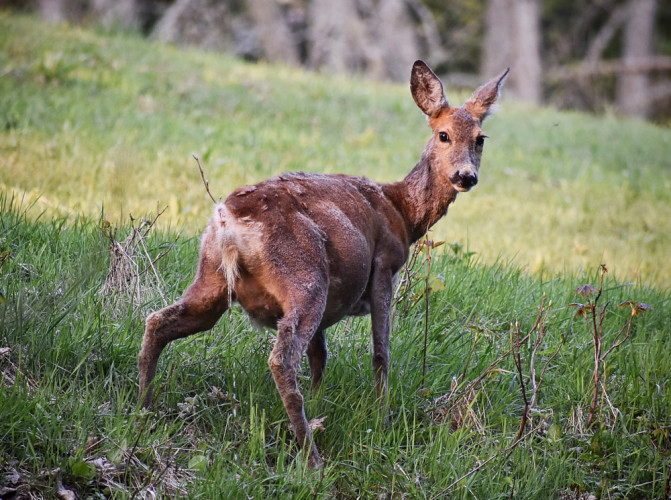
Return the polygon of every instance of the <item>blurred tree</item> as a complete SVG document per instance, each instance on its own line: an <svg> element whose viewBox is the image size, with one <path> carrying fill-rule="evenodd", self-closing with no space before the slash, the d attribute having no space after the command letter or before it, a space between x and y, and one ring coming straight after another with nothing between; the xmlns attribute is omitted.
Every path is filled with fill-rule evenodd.
<svg viewBox="0 0 671 500"><path fill-rule="evenodd" d="M151 32L152 37L166 42L196 45L209 49L218 50L229 50L236 45L236 40L229 3L216 0L176 0L164 13ZM245 46L246 52L239 50L240 43L238 43L236 52L243 57L247 57L257 49L250 47Z"/></svg>
<svg viewBox="0 0 671 500"><path fill-rule="evenodd" d="M618 78L617 93L617 104L620 111L629 116L649 118L651 109L650 78L647 72L641 71L630 71L635 63L653 57L653 35L655 23L655 14L657 7L657 0L629 0L626 6L627 18L624 29L622 58L623 56L624 67Z"/></svg>
<svg viewBox="0 0 671 500"><path fill-rule="evenodd" d="M542 101L542 90L541 81L542 73L540 53L541 49L539 7L538 0L512 0L514 25L513 30L514 49L512 64L514 71L513 87L519 98L538 104Z"/></svg>
<svg viewBox="0 0 671 500"><path fill-rule="evenodd" d="M540 29L540 14L538 0L489 0L485 15L485 37L482 61L482 78L490 78L506 66L511 66L511 75L507 85L508 91L520 99L539 104L542 98L542 71L540 55L541 46Z"/></svg>
<svg viewBox="0 0 671 500"><path fill-rule="evenodd" d="M41 17L50 22L56 23L65 22L68 18L68 0L38 0L38 9Z"/></svg>
<svg viewBox="0 0 671 500"><path fill-rule="evenodd" d="M379 57L375 53L375 47L370 43L366 26L358 11L356 0L312 0L309 7L308 20L308 65L313 68L323 68L335 72L345 72L349 71L362 72L366 69L375 76L380 76L381 69L369 63L379 61Z"/></svg>
<svg viewBox="0 0 671 500"><path fill-rule="evenodd" d="M299 64L298 42L293 37L279 5L275 0L247 0L248 9L259 41L264 59L273 62L280 62L294 66Z"/></svg>
<svg viewBox="0 0 671 500"><path fill-rule="evenodd" d="M354 72L378 79L407 80L410 65L417 58L426 59L448 84L470 88L511 65L508 93L538 104L544 99L561 107L601 111L615 103L623 114L660 119L671 116L671 1L663 0L436 0L0 0L0 5L20 10L31 4L44 18L54 22L82 22L142 31L161 40L228 52L249 60L263 60L339 72Z"/></svg>
<svg viewBox="0 0 671 500"><path fill-rule="evenodd" d="M396 81L405 81L408 77L414 61L419 58L422 52L419 44L418 31L412 18L410 9L406 0L380 0L373 19L374 42L377 44L381 59L380 63L383 68L385 76Z"/></svg>
<svg viewBox="0 0 671 500"><path fill-rule="evenodd" d="M92 13L104 27L109 28L116 27L126 29L137 29L139 26L139 20L136 0L91 0L91 7Z"/></svg>
<svg viewBox="0 0 671 500"><path fill-rule="evenodd" d="M485 14L485 32L481 63L481 77L490 78L498 73L505 67L510 65L513 58L513 27L514 23L513 12L510 6L510 0L488 0ZM513 73L507 83L508 88L512 83L517 68L513 68Z"/></svg>
<svg viewBox="0 0 671 500"><path fill-rule="evenodd" d="M431 24L429 12L416 2L404 0L342 0L335 2L331 0L311 0L308 21L308 64L315 68L325 68L331 71L351 71L363 73L372 78L406 81L414 61L427 52L423 47L435 41L435 27ZM421 32L428 33L424 38Z"/></svg>

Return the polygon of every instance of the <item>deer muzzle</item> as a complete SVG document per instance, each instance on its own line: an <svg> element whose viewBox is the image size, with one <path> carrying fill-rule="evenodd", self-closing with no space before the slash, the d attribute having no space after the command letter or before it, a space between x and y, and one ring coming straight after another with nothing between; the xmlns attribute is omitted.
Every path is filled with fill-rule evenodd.
<svg viewBox="0 0 671 500"><path fill-rule="evenodd" d="M470 168L457 171L450 179L455 188L459 191L464 192L469 191L472 187L476 185L478 181L477 173Z"/></svg>

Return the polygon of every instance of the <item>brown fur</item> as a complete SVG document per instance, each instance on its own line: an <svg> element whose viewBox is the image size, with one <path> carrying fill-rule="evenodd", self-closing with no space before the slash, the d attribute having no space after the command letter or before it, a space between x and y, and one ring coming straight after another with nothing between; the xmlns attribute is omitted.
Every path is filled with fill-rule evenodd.
<svg viewBox="0 0 671 500"><path fill-rule="evenodd" d="M178 302L149 316L139 357L140 399L144 407L152 403L152 383L160 353L169 342L211 328L235 299L254 321L277 330L277 340L267 361L299 442L305 447L311 468L322 464L304 412L303 399L297 384L297 370L301 356L307 352L315 389L319 385L327 357L324 330L348 315L372 314L373 362L378 397L386 394L389 359L390 309L393 277L407 260L410 245L419 239L447 210L459 191L468 191L476 182L483 147L475 142L482 136L481 125L497 98L508 70L481 88L460 108L449 107L440 81L422 60L416 62L411 73L411 92L417 104L427 116L433 133L418 163L403 181L380 185L366 178L301 172L281 175L255 185L237 189L222 203L217 204L202 239L199 264L195 280ZM441 133L447 134L449 141L441 141Z"/></svg>

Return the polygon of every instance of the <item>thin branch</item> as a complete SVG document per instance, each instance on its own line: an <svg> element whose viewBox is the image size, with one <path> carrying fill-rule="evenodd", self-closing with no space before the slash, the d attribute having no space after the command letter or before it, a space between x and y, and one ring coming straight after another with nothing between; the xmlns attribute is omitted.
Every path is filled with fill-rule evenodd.
<svg viewBox="0 0 671 500"><path fill-rule="evenodd" d="M144 269L150 268L153 272L158 284L162 281L157 271L146 247L144 238L140 238L140 244L145 255L149 261L149 265ZM166 299L161 289L163 287L156 287L156 288L161 296L164 306L167 305ZM159 258L161 257L170 250L170 247L167 251L162 254ZM138 273L138 276L142 274Z"/></svg>
<svg viewBox="0 0 671 500"><path fill-rule="evenodd" d="M167 210L168 206L166 205L163 210L159 210L159 206L157 202L157 213L155 217L150 221L145 221L144 227L145 226L147 227L142 235L144 237L146 237L149 232L153 227L157 221L160 216Z"/></svg>
<svg viewBox="0 0 671 500"><path fill-rule="evenodd" d="M474 380L469 383L463 391L461 395L457 397L452 405L446 409L446 413L451 412L459 403L462 399L477 387L484 378L510 354L512 350L506 350L500 355ZM520 340L521 344L527 341L529 334L527 334L524 338ZM442 401L447 394L436 399L436 401ZM446 399L449 401L449 397Z"/></svg>
<svg viewBox="0 0 671 500"><path fill-rule="evenodd" d="M140 275L144 274L147 270L150 267L154 268L153 267L157 262L170 252L174 247L179 237L179 235L178 234L170 245L165 251L161 253L149 263L151 264L147 266L140 272Z"/></svg>
<svg viewBox="0 0 671 500"><path fill-rule="evenodd" d="M664 498L667 499L671 499L671 459L669 462L669 471L666 478L664 492Z"/></svg>
<svg viewBox="0 0 671 500"><path fill-rule="evenodd" d="M504 453L511 453L517 445L523 440L530 436L540 429L544 422L543 420L539 425L532 429L527 433L513 441L513 443L506 448L497 452L489 458L458 478L436 495L432 497L432 500L439 498L444 498L447 493L449 492L458 484L463 480L469 477L477 472Z"/></svg>
<svg viewBox="0 0 671 500"><path fill-rule="evenodd" d="M560 343L556 350L552 355L546 362L543 367L541 371L537 385L536 385L534 381L534 393L532 398L531 407L534 407L537 396L537 393L540 388L545 373L549 365L556 356L557 356L565 341L565 337L562 335Z"/></svg>
<svg viewBox="0 0 671 500"><path fill-rule="evenodd" d="M467 384L460 395L454 398L454 402L444 411L447 413L451 412L458 406L462 399L472 392L487 375L506 358L509 354L513 353L513 358L515 355L515 349L512 347L501 354L491 363L483 371L476 379ZM518 347L525 343L536 330L540 327L542 328L543 318L543 305L541 305L535 323L529 332L521 339L518 336L517 343ZM448 393L435 399L436 403L445 401L449 402L456 391L456 389ZM462 375L462 383L465 373L465 369ZM474 349L475 345L471 347Z"/></svg>
<svg viewBox="0 0 671 500"><path fill-rule="evenodd" d="M608 20L602 27L595 37L594 36L587 52L585 60L590 64L597 63L603 53L612 39L627 17L628 11L628 5L622 5L613 9Z"/></svg>
<svg viewBox="0 0 671 500"><path fill-rule="evenodd" d="M474 340L466 360L464 368L461 377L461 379L462 383L465 379L467 370L470 363L471 358L477 343L479 339L479 333L476 329Z"/></svg>
<svg viewBox="0 0 671 500"><path fill-rule="evenodd" d="M671 57L667 56L652 56L648 57L642 57L633 61L622 59L615 59L596 62L592 64L586 63L582 63L575 65L567 65L552 69L547 72L546 77L547 81L552 82L572 81L580 78L606 76L614 74L631 73L639 73L666 72L671 71Z"/></svg>
<svg viewBox="0 0 671 500"><path fill-rule="evenodd" d="M205 178L203 169L198 158L194 155L192 155L195 160L197 163L201 176L203 182L205 186L207 192L212 201L216 204L217 202L211 193L209 188L209 184L207 180Z"/></svg>
<svg viewBox="0 0 671 500"><path fill-rule="evenodd" d="M514 340L512 332L511 333L511 349L514 363L517 369L524 403L524 409L521 420L519 429L516 437L516 441L519 440L522 435L528 419L529 408L529 403L526 392L526 386L524 381L521 363L520 346L519 340L520 336L520 330L519 323L517 323L515 329L516 335Z"/></svg>
<svg viewBox="0 0 671 500"><path fill-rule="evenodd" d="M537 335L532 352L530 358L529 365L530 377L533 391L531 401L529 406L529 410L534 407L537 399L537 395L540 387L540 383L537 383L536 379L535 358L539 348L545 336L545 331L541 327L539 335ZM542 374L541 377L542 380Z"/></svg>
<svg viewBox="0 0 671 500"><path fill-rule="evenodd" d="M404 316L408 311L410 307L407 297L412 290L413 283L415 278L419 272L419 269L414 269L421 251L421 247L419 244L415 244L410 258L404 266L402 275L396 290L394 302L394 307L396 307L400 304L403 304L402 312Z"/></svg>
<svg viewBox="0 0 671 500"><path fill-rule="evenodd" d="M608 350L601 356L601 361L605 360L609 353L626 341L629 337L634 314L633 310L632 313L628 321L622 328L619 332L614 339L612 344ZM626 334L619 342L618 339L626 327Z"/></svg>
<svg viewBox="0 0 671 500"><path fill-rule="evenodd" d="M426 371L426 360L427 356L428 334L429 313L430 299L430 278L432 257L431 254L431 247L427 233L426 237L427 259L426 257L427 265L427 269L425 281L425 311L424 334L424 341L423 358L422 373L421 386L424 387Z"/></svg>

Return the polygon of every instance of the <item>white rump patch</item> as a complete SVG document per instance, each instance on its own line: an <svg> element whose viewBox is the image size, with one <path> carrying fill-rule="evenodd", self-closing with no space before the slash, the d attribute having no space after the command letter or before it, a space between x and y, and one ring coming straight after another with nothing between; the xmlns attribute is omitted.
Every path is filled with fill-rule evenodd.
<svg viewBox="0 0 671 500"><path fill-rule="evenodd" d="M235 230L235 219L225 204L221 203L216 205L213 216L213 220L219 222L216 225L216 239L221 252L222 259L218 270L224 273L227 284L228 298L229 308L231 305L235 284L239 276L239 269L238 262L239 252Z"/></svg>

